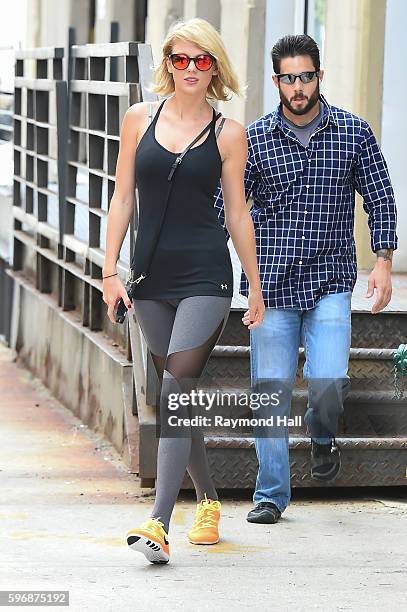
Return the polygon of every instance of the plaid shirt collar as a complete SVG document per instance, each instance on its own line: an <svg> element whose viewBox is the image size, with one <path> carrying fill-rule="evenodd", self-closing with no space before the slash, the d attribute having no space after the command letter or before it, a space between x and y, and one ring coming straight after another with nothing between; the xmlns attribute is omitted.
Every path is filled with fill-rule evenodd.
<svg viewBox="0 0 407 612"><path fill-rule="evenodd" d="M280 102L277 107L275 111L270 114L269 126L267 129L268 133L276 129L280 129L286 136L289 128L284 120L283 121L281 110L282 103ZM334 125L338 125L338 122L335 116L333 109L329 104L324 96L320 92L319 99L323 106L323 119L324 123L328 117L328 122Z"/></svg>

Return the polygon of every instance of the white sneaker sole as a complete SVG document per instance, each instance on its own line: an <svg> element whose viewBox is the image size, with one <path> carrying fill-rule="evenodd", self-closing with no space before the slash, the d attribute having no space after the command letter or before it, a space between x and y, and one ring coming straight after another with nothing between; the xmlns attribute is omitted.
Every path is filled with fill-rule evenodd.
<svg viewBox="0 0 407 612"><path fill-rule="evenodd" d="M169 555L165 552L160 544L142 535L131 534L127 536L127 543L132 550L140 552L144 554L148 561L157 564L169 563Z"/></svg>

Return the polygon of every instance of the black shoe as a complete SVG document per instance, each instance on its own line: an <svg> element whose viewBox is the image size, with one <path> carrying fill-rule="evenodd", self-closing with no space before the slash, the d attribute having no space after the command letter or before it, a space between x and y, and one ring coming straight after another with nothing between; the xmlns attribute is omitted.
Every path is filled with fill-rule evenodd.
<svg viewBox="0 0 407 612"><path fill-rule="evenodd" d="M281 512L274 503L270 502L260 502L248 513L247 518L247 522L267 524L276 523L279 519L281 515Z"/></svg>
<svg viewBox="0 0 407 612"><path fill-rule="evenodd" d="M323 480L328 481L336 478L341 468L341 459L340 450L334 438L327 444L319 444L312 440L311 441L311 477L317 480Z"/></svg>

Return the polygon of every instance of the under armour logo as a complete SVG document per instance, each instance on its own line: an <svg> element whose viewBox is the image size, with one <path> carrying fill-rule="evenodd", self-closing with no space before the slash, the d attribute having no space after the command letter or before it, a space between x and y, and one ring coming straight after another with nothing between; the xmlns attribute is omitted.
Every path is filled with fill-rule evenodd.
<svg viewBox="0 0 407 612"><path fill-rule="evenodd" d="M227 289L227 284L221 284L221 288L223 289Z"/></svg>

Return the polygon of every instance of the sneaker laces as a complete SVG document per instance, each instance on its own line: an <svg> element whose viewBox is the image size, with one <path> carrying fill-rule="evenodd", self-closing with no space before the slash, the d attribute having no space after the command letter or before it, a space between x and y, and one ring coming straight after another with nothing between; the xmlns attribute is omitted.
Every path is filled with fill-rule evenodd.
<svg viewBox="0 0 407 612"><path fill-rule="evenodd" d="M164 534L164 536L168 537L164 528L164 524L158 519L160 518L151 518L142 523L141 527L153 532L157 537L162 538Z"/></svg>
<svg viewBox="0 0 407 612"><path fill-rule="evenodd" d="M194 523L193 528L197 528L216 527L217 523L219 517L218 514L220 507L220 502L217 500L212 500L208 499L206 493L204 499L198 504L197 508L197 512Z"/></svg>

